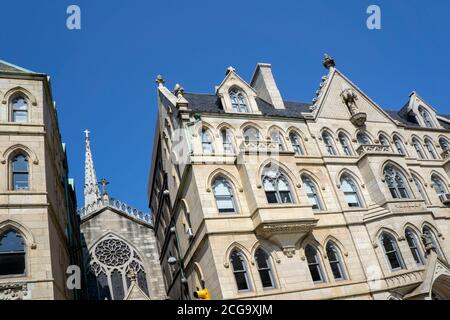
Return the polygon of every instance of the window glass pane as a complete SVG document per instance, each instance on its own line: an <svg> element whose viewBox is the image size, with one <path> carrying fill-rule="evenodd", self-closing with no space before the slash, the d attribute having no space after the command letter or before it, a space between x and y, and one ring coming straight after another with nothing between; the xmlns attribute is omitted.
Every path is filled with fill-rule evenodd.
<svg viewBox="0 0 450 320"><path fill-rule="evenodd" d="M27 111L13 111L13 122L23 123L27 122L28 118L28 114Z"/></svg>
<svg viewBox="0 0 450 320"><path fill-rule="evenodd" d="M23 239L21 235L14 231L10 230L0 235L0 276L13 275L21 275L25 274L25 248Z"/></svg>

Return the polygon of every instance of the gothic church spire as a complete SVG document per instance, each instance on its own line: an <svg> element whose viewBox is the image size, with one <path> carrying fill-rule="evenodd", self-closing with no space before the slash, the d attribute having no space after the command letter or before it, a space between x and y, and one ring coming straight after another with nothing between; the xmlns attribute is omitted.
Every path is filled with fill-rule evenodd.
<svg viewBox="0 0 450 320"><path fill-rule="evenodd" d="M90 142L89 130L85 130L85 182L84 189L85 203L85 207L97 201L100 197L100 191L98 186L97 179L95 171L94 166L91 149Z"/></svg>

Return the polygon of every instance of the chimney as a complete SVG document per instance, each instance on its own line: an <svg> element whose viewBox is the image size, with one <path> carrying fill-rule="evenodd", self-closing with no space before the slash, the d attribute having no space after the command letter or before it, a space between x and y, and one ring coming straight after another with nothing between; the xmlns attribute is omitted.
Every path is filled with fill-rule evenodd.
<svg viewBox="0 0 450 320"><path fill-rule="evenodd" d="M255 89L259 97L264 100L270 103L277 109L286 109L282 98L274 79L272 72L272 68L270 64L262 63L258 63L255 71L250 85Z"/></svg>

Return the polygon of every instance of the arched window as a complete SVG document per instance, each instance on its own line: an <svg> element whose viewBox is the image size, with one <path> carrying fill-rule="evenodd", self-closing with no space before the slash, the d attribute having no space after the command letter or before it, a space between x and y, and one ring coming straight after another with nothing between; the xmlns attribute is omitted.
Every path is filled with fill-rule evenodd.
<svg viewBox="0 0 450 320"><path fill-rule="evenodd" d="M222 129L221 132L222 145L223 147L224 153L229 154L235 153L234 152L233 141L233 137L230 129Z"/></svg>
<svg viewBox="0 0 450 320"><path fill-rule="evenodd" d="M28 121L28 102L24 97L19 95L11 100L11 116L12 122L23 123L29 122Z"/></svg>
<svg viewBox="0 0 450 320"><path fill-rule="evenodd" d="M380 134L379 137L380 144L384 146L390 146L389 139L388 137L383 134Z"/></svg>
<svg viewBox="0 0 450 320"><path fill-rule="evenodd" d="M11 174L12 190L29 190L29 165L28 158L22 154L18 154L12 158L11 163Z"/></svg>
<svg viewBox="0 0 450 320"><path fill-rule="evenodd" d="M413 138L412 142L417 154L420 160L421 159L426 159L426 155L425 154L421 143L415 138Z"/></svg>
<svg viewBox="0 0 450 320"><path fill-rule="evenodd" d="M272 265L271 260L269 255L264 249L260 248L258 248L255 253L255 259L263 288L268 289L277 287L275 286L275 282L274 275L272 269Z"/></svg>
<svg viewBox="0 0 450 320"><path fill-rule="evenodd" d="M320 256L316 248L315 248L311 245L307 245L305 249L305 254L309 269L311 274L312 280L316 283L322 283L326 281L322 268Z"/></svg>
<svg viewBox="0 0 450 320"><path fill-rule="evenodd" d="M273 129L270 134L271 140L271 142L277 145L278 150L283 151L285 150L284 145L283 138L279 130L275 129Z"/></svg>
<svg viewBox="0 0 450 320"><path fill-rule="evenodd" d="M420 246L420 242L418 237L416 233L410 228L405 229L405 237L407 241L412 254L416 263L420 265L424 264L424 260Z"/></svg>
<svg viewBox="0 0 450 320"><path fill-rule="evenodd" d="M333 139L330 133L326 131L325 130L322 134L322 138L325 145L327 151L329 155L337 155L337 154Z"/></svg>
<svg viewBox="0 0 450 320"><path fill-rule="evenodd" d="M429 204L429 200L425 190L422 183L421 182L419 178L413 175L413 179L417 189L418 190L420 194L422 199L428 204Z"/></svg>
<svg viewBox="0 0 450 320"><path fill-rule="evenodd" d="M436 249L437 254L441 257L444 258L440 245L437 239L435 234L430 227L425 225L422 230L423 234L430 237L428 238L430 238L433 245Z"/></svg>
<svg viewBox="0 0 450 320"><path fill-rule="evenodd" d="M441 147L443 151L449 151L450 149L450 144L448 140L444 138L440 138L439 142Z"/></svg>
<svg viewBox="0 0 450 320"><path fill-rule="evenodd" d="M235 112L244 113L248 113L249 111L248 102L245 94L240 90L236 88L232 88L229 93L232 105L233 111Z"/></svg>
<svg viewBox="0 0 450 320"><path fill-rule="evenodd" d="M144 293L149 296L147 277L141 257L133 248L123 241L111 235L109 235L93 247L90 251L90 259L88 269L88 289L89 295L92 300L123 300L131 284L130 271L137 275L137 284Z"/></svg>
<svg viewBox="0 0 450 320"><path fill-rule="evenodd" d="M425 139L425 145L427 149L429 154L432 157L430 158L435 160L438 159L437 153L435 149L432 141L428 139Z"/></svg>
<svg viewBox="0 0 450 320"><path fill-rule="evenodd" d="M237 213L237 208L234 197L233 189L228 180L223 177L217 177L214 181L212 186L217 206L219 213Z"/></svg>
<svg viewBox="0 0 450 320"><path fill-rule="evenodd" d="M399 270L404 268L404 264L398 247L397 242L394 237L390 234L386 232L383 232L380 237L380 241L384 250L386 256L392 271L394 271Z"/></svg>
<svg viewBox="0 0 450 320"><path fill-rule="evenodd" d="M398 153L402 155L406 155L405 148L401 138L396 135L393 138L394 143L396 147Z"/></svg>
<svg viewBox="0 0 450 320"><path fill-rule="evenodd" d="M324 208L321 201L316 184L315 184L311 178L305 175L301 175L303 176L301 177L305 190L306 193L313 210L323 210Z"/></svg>
<svg viewBox="0 0 450 320"><path fill-rule="evenodd" d="M247 144L252 143L257 143L261 140L259 130L253 127L248 127L244 130L244 134L243 132L244 139Z"/></svg>
<svg viewBox="0 0 450 320"><path fill-rule="evenodd" d="M296 155L304 155L305 153L303 149L303 147L302 138L297 133L293 132L291 132L289 136L292 147Z"/></svg>
<svg viewBox="0 0 450 320"><path fill-rule="evenodd" d="M202 128L201 134L202 150L204 154L210 154L214 152L213 142L213 138L211 133L210 130L206 129L207 128Z"/></svg>
<svg viewBox="0 0 450 320"><path fill-rule="evenodd" d="M344 194L347 204L350 207L361 207L363 206L359 192L359 188L357 186L355 182L350 176L346 175L344 175L341 179L341 189Z"/></svg>
<svg viewBox="0 0 450 320"><path fill-rule="evenodd" d="M335 280L345 280L346 278L342 256L340 251L336 244L332 241L329 241L326 246L327 258L328 256L329 263L334 276Z"/></svg>
<svg viewBox="0 0 450 320"><path fill-rule="evenodd" d="M433 121L429 112L422 107L419 107L419 112L426 126L426 127L430 128L434 128L435 127Z"/></svg>
<svg viewBox="0 0 450 320"><path fill-rule="evenodd" d="M4 232L0 234L0 277L5 276L16 276L25 275L26 271L25 247L25 243L23 237L19 233L12 229L9 229Z"/></svg>
<svg viewBox="0 0 450 320"><path fill-rule="evenodd" d="M369 136L364 132L359 132L357 135L357 140L360 145L368 145L372 144L372 142Z"/></svg>
<svg viewBox="0 0 450 320"><path fill-rule="evenodd" d="M350 156L354 155L353 154L351 144L349 139L347 135L342 132L340 134L339 132L338 138L339 140L345 155Z"/></svg>
<svg viewBox="0 0 450 320"><path fill-rule="evenodd" d="M433 184L433 187L439 197L439 195L447 194L447 190L445 182L438 176L434 174L431 179Z"/></svg>
<svg viewBox="0 0 450 320"><path fill-rule="evenodd" d="M396 199L409 199L409 193L408 193L406 180L401 172L397 169L391 165L388 165L384 170L384 176L389 189L393 198Z"/></svg>
<svg viewBox="0 0 450 320"><path fill-rule="evenodd" d="M235 249L230 253L230 261L235 279L238 291L240 292L251 291L250 279L249 277L246 260L243 254L239 250Z"/></svg>
<svg viewBox="0 0 450 320"><path fill-rule="evenodd" d="M284 173L280 172L279 168L274 168L269 165L263 170L262 180L268 203L273 204L289 203L293 203L293 200L291 191L290 184Z"/></svg>

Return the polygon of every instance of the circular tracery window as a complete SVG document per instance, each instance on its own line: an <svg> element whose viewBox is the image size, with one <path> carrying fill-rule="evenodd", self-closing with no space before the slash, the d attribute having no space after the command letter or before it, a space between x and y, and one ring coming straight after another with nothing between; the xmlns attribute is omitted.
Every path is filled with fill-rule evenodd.
<svg viewBox="0 0 450 320"><path fill-rule="evenodd" d="M128 262L131 256L131 251L129 246L125 243L119 240L115 239L107 239L98 244L95 250L95 254L99 262L111 267L119 266L123 265Z"/></svg>

